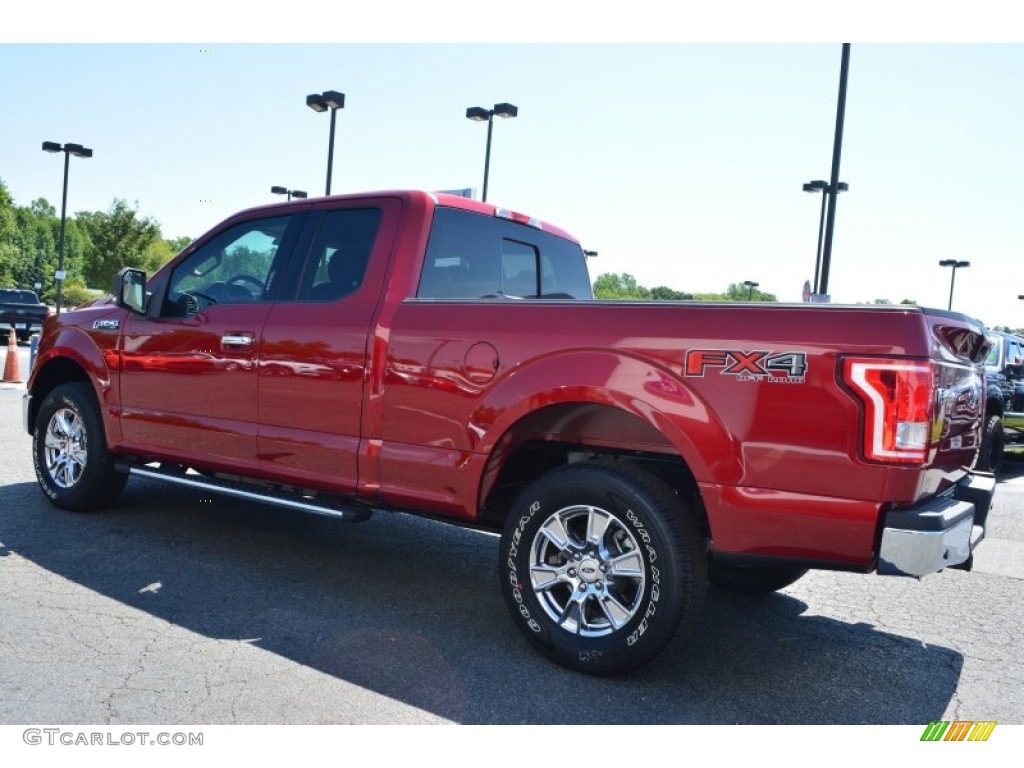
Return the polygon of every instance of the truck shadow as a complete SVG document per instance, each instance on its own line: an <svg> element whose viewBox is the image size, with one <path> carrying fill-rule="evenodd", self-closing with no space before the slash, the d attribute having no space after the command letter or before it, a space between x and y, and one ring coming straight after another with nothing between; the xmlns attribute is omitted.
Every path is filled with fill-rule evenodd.
<svg viewBox="0 0 1024 768"><path fill-rule="evenodd" d="M846 723L925 723L941 717L955 691L964 659L959 652L854 624L806 614L807 604L785 593L751 600L712 590L693 634L639 673L616 679L597 679L565 670L539 657L518 633L505 609L496 584L497 538L400 515L378 515L366 524L353 525L177 490L170 503L166 486L134 478L116 508L102 514L78 515L56 511L43 500L33 482L0 487L0 539L8 550L79 585L208 638L250 641L254 646L447 719L464 723L673 723L677 724Z"/></svg>
<svg viewBox="0 0 1024 768"><path fill-rule="evenodd" d="M999 482L1004 482L1024 476L1024 449L1014 446L1013 450L1007 450L1005 454L1003 464L997 477Z"/></svg>

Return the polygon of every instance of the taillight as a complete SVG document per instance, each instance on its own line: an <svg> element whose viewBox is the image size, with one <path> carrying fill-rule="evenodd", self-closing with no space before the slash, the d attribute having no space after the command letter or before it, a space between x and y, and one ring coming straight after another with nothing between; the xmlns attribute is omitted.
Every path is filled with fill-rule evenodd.
<svg viewBox="0 0 1024 768"><path fill-rule="evenodd" d="M934 374L932 364L927 362L885 359L849 358L843 361L843 379L857 394L864 406L864 430L863 451L865 458L878 461L919 464L925 462L927 458L933 412Z"/></svg>

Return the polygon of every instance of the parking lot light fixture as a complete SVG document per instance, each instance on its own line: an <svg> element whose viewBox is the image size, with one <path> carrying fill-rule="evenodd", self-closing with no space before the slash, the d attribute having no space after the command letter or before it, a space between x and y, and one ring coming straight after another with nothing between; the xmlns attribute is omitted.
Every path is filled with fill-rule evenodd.
<svg viewBox="0 0 1024 768"><path fill-rule="evenodd" d="M271 194L286 195L289 202L292 198L303 199L307 198L307 192L300 190L290 190L285 187L276 185L271 187Z"/></svg>
<svg viewBox="0 0 1024 768"><path fill-rule="evenodd" d="M759 286L758 282L746 280L743 284L748 287L748 301L752 301L752 295L755 288Z"/></svg>
<svg viewBox="0 0 1024 768"><path fill-rule="evenodd" d="M64 270L64 249L66 225L67 194L70 156L74 156L85 159L93 157L93 150L77 143L67 143L62 146L58 143L45 140L42 144L42 150L51 153L63 152L65 156L64 163L62 201L58 249L58 267L54 276L56 284L55 313L60 314L62 303L62 286L65 275Z"/></svg>
<svg viewBox="0 0 1024 768"><path fill-rule="evenodd" d="M498 103L490 110L480 107L467 108L466 117L471 120L479 122L486 121L488 125L483 186L482 191L482 201L486 203L487 197L489 174L489 166L491 150L493 123L494 116L510 119L518 116L518 107L509 103Z"/></svg>
<svg viewBox="0 0 1024 768"><path fill-rule="evenodd" d="M337 91L329 90L319 94L311 94L306 97L306 105L317 112L331 111L326 183L325 195L331 195L331 189L336 115L336 111L345 107L345 94Z"/></svg>
<svg viewBox="0 0 1024 768"><path fill-rule="evenodd" d="M955 276L957 268L963 268L970 267L970 261L964 261L953 259L944 259L939 262L939 266L952 268L949 300L947 309L951 311L955 281Z"/></svg>

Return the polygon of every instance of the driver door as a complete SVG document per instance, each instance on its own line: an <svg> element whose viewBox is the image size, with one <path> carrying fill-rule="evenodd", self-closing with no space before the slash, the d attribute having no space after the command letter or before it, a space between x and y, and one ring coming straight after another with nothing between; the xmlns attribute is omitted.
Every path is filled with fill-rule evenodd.
<svg viewBox="0 0 1024 768"><path fill-rule="evenodd" d="M163 290L157 289L146 317L130 315L123 329L120 378L122 435L133 449L185 463L194 458L227 471L254 472L257 468L257 363L263 328L277 293L276 276L282 275L304 214L292 213L232 224L204 241L172 268Z"/></svg>

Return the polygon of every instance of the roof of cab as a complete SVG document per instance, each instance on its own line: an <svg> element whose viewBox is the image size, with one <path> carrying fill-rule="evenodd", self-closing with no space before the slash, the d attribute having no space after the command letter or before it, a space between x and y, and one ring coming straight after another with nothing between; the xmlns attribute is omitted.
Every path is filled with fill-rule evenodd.
<svg viewBox="0 0 1024 768"><path fill-rule="evenodd" d="M227 219L232 219L238 216L248 216L257 212L267 212L285 209L302 209L323 207L333 201L341 201L363 199L371 197L397 197L403 199L410 199L414 197L428 198L439 206L462 209L490 216L494 216L499 207L492 204L448 193L405 189L407 190L386 190L305 198L288 201L271 203L242 210L231 215ZM578 244L578 240L563 229L543 220L538 220L541 229Z"/></svg>

